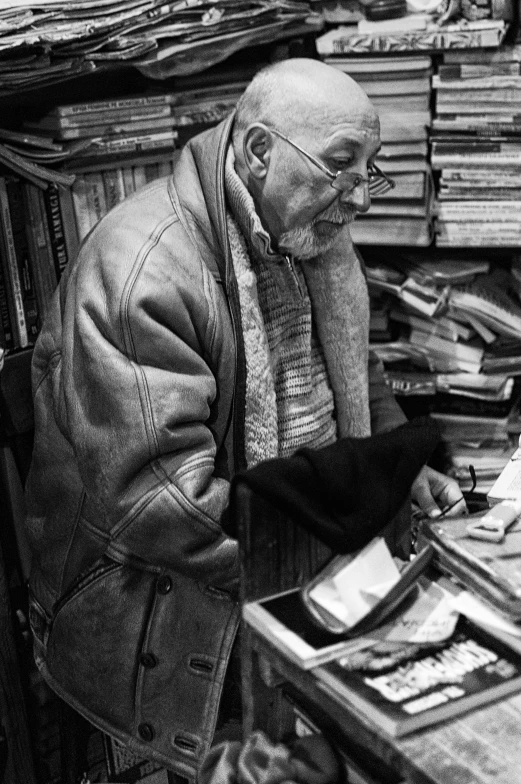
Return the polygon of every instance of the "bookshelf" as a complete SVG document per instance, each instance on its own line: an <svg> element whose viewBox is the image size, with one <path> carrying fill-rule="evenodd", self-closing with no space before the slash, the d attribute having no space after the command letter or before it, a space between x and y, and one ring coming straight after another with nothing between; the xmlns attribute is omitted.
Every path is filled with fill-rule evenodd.
<svg viewBox="0 0 521 784"><path fill-rule="evenodd" d="M167 174L174 148L209 123L207 115L188 126L180 126L172 142L132 157L115 152L104 161L94 156L73 157L61 164L52 165L53 170L76 175L76 182L70 187L65 183L52 184L44 193L33 182L23 183L21 200L29 235L29 258L42 260L41 265L31 266L32 277L24 298L20 288L18 302L25 316L32 298L36 300L39 320L45 314L46 302L75 249L90 226L114 203L147 180ZM449 67L458 63L442 62L442 54L422 51L415 53L416 64L404 78L416 80L414 110L418 121L414 124L409 103L406 113L382 123L385 140L381 168L388 168L398 183L394 202L376 201L373 215L360 223L360 235L356 237L367 260L376 264L392 250L393 256L414 254L419 259L441 259L440 249L434 242L431 221L435 194L440 186L437 170L432 174L432 143L426 130L426 117L436 111L431 79L441 65ZM125 64L104 65L92 73L86 72L61 82L20 91L14 96L0 95L4 118L9 118L7 131L19 132L24 124L52 113L57 106L73 103L89 103L147 94L154 95L215 88L219 85L247 82L259 67L273 59L289 56L317 56L315 40L321 31L316 29L310 33L286 36L276 41L245 47L195 76L181 75L159 80L152 79ZM32 444L32 412L30 390L31 324L27 333L17 332L7 353L0 376L2 429L22 485L27 470ZM511 247L478 247L493 267L508 268L519 251L517 240ZM412 414L425 410L426 398L401 395L400 399L405 409ZM451 261L455 266L476 258L476 249L454 246ZM14 174L9 168L0 167L0 182L7 182ZM395 389L414 381L403 377L394 379ZM373 76L364 82L369 90L374 86L374 63L368 66ZM13 319L13 296L4 300L11 308L3 318ZM391 58L380 55L380 62L388 72ZM375 295L373 313L378 314L379 299ZM397 74L406 59L398 57ZM412 233L408 235L403 231L407 221ZM379 244L369 244L377 233ZM510 445L503 444L505 458ZM215 113L210 122L217 122L219 118ZM8 268L2 267L3 276L8 275ZM381 106L391 101L384 97ZM390 315L381 312L383 321ZM58 777L54 766L51 776ZM392 300L394 309L400 304ZM359 65L364 57L358 54ZM33 325L38 330L38 320Z"/></svg>

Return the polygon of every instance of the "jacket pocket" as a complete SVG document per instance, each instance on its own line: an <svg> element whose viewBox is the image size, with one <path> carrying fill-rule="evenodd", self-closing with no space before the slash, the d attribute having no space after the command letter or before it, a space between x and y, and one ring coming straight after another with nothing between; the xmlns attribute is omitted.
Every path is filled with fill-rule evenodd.
<svg viewBox="0 0 521 784"><path fill-rule="evenodd" d="M87 572L78 577L55 606L47 643L47 666L51 675L69 695L90 711L121 729L131 727L134 718L138 652L147 624L154 593L154 579L152 575L115 562L104 556Z"/></svg>

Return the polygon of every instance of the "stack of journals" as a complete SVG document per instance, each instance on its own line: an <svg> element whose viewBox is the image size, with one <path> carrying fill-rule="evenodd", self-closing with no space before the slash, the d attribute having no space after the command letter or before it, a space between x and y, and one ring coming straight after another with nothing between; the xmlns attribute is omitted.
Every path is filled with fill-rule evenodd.
<svg viewBox="0 0 521 784"><path fill-rule="evenodd" d="M239 97L247 85L247 81L227 82L180 91L175 90L165 91L154 90L142 95L123 95L99 101L58 105L44 115L25 123L25 130L33 134L50 137L58 144L66 145L77 144L80 148L73 157L67 160L67 167L75 171L85 171L106 168L139 156L158 159L186 142L190 137L225 118L234 108Z"/></svg>
<svg viewBox="0 0 521 784"><path fill-rule="evenodd" d="M394 244L429 245L432 240L431 202L432 192L430 167L428 161L427 136L430 119L430 81L432 68L430 56L386 56L372 57L324 57L325 62L352 76L362 86L380 115L382 147L378 157L378 166L396 182L396 188L380 197L373 197L369 214L358 217L351 230L354 241L361 244Z"/></svg>
<svg viewBox="0 0 521 784"><path fill-rule="evenodd" d="M521 430L519 419L519 383L516 378L521 374L521 306L511 293L512 272L504 267L489 271L490 263L482 254L476 259L465 257L464 253L430 250L428 255L419 251L395 255L391 264L375 250L365 253L371 299L375 314L371 321L371 347L384 363L388 382L408 417L429 414L438 420L446 450L444 470L458 479L467 490L471 483L468 465L480 466L478 480L491 485L501 469L505 451Z"/></svg>
<svg viewBox="0 0 521 784"><path fill-rule="evenodd" d="M518 246L521 240L521 77L521 44L487 52L446 52L432 81L436 97L436 112L433 118L431 160L433 170L441 172L437 197L437 219L436 242L437 246Z"/></svg>

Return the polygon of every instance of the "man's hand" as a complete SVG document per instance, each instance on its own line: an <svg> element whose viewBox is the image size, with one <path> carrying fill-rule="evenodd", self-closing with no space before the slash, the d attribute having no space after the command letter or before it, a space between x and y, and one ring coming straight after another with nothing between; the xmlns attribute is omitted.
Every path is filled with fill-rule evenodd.
<svg viewBox="0 0 521 784"><path fill-rule="evenodd" d="M412 499L426 515L432 518L439 517L443 509L455 505L447 512L447 516L461 515L467 511L463 495L456 481L428 466L424 466L413 483L411 490Z"/></svg>

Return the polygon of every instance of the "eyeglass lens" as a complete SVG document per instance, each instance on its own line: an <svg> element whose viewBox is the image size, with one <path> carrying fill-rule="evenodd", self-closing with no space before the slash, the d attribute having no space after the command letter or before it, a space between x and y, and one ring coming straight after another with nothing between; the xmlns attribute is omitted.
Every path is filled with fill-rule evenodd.
<svg viewBox="0 0 521 784"><path fill-rule="evenodd" d="M354 172L340 171L332 182L333 187L338 190L350 192L364 182L368 182L369 192L372 195L380 195L387 192L394 187L394 182L388 179L382 174L378 172L373 173L367 180L360 175Z"/></svg>

